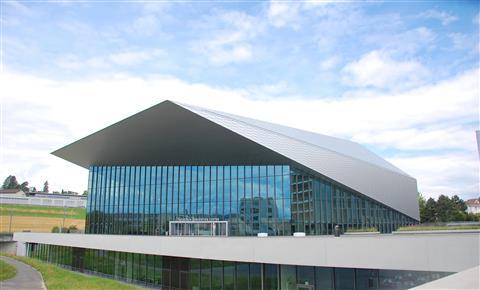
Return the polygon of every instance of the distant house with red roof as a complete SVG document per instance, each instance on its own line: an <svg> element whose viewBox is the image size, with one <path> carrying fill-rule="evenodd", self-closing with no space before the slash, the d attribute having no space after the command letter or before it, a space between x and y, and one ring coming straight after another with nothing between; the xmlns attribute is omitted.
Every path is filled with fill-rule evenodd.
<svg viewBox="0 0 480 290"><path fill-rule="evenodd" d="M465 202L467 207L467 213L469 213L480 214L480 198L476 198L478 199L472 199L468 200Z"/></svg>

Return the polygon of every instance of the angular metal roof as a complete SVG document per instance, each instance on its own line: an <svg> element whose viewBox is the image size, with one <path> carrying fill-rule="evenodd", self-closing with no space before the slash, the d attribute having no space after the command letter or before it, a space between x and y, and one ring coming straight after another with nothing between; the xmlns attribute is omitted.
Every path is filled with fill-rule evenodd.
<svg viewBox="0 0 480 290"><path fill-rule="evenodd" d="M170 164L246 164L292 164L327 177L416 219L419 219L416 180L383 159L356 143L332 137L274 124L197 107L165 101L60 149L52 153L57 156L87 168L91 165L147 165Z"/></svg>

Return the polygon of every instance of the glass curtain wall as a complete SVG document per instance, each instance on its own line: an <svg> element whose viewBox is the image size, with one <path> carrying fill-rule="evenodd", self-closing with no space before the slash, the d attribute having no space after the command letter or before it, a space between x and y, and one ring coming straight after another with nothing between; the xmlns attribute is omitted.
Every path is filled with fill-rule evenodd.
<svg viewBox="0 0 480 290"><path fill-rule="evenodd" d="M410 271L367 269L341 268L252 263L198 259L140 254L90 249L75 248L41 244L27 243L27 256L53 263L72 270L103 276L146 286L150 288L172 289L241 290L289 290L306 289L335 290L346 289L357 290L408 289L451 274L446 272Z"/></svg>
<svg viewBox="0 0 480 290"><path fill-rule="evenodd" d="M320 176L314 176L287 165L272 165L268 166L94 166L90 168L86 229L86 233L103 234L153 235L164 235L168 233L169 221L205 219L228 221L228 231L230 236L249 236L262 232L271 235L290 235L294 232L304 232L309 235L331 234L335 225L341 225L343 230L375 227L381 232L390 232L402 225L416 223L416 221L371 199L351 191L341 185L330 181Z"/></svg>

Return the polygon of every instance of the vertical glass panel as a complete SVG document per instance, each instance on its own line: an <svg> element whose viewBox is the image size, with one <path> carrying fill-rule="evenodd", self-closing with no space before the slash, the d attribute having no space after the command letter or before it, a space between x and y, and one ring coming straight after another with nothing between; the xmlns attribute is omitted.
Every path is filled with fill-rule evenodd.
<svg viewBox="0 0 480 290"><path fill-rule="evenodd" d="M218 217L218 183L217 178L218 180L217 173L217 166L211 166L210 169L210 185L211 189L210 196L210 216L211 218Z"/></svg>
<svg viewBox="0 0 480 290"><path fill-rule="evenodd" d="M234 290L235 274L235 264L234 262L224 261L223 264L224 278L223 283L224 281L224 290Z"/></svg>
<svg viewBox="0 0 480 290"><path fill-rule="evenodd" d="M281 288L283 290L297 290L296 276L295 271L295 266L287 265L282 265L280 266ZM324 289L322 288L317 288L320 289Z"/></svg>
<svg viewBox="0 0 480 290"><path fill-rule="evenodd" d="M197 259L190 259L190 266L189 279L190 285L189 289L195 290L199 290L200 288L200 280L201 264L201 260Z"/></svg>
<svg viewBox="0 0 480 290"><path fill-rule="evenodd" d="M211 186L210 173L211 167L204 167L204 213L205 217L210 217L211 193Z"/></svg>
<svg viewBox="0 0 480 290"><path fill-rule="evenodd" d="M226 215L230 215L231 211L231 189L230 170L230 166L226 166L225 165L223 174L224 176L224 184L223 182L224 189L224 193L223 197L224 203L224 209L223 214Z"/></svg>
<svg viewBox="0 0 480 290"><path fill-rule="evenodd" d="M196 169L198 169L198 173L197 178L198 178L197 189L197 196L198 200L197 207L198 205L197 212L198 216L203 216L204 212L204 199L205 201L204 194L204 166L200 166Z"/></svg>
<svg viewBox="0 0 480 290"><path fill-rule="evenodd" d="M297 266L297 284L305 285L307 286L311 285L315 285L315 280L314 267L306 266Z"/></svg>
<svg viewBox="0 0 480 290"><path fill-rule="evenodd" d="M221 261L212 260L212 276L211 280L212 286L212 290L222 290L223 286L223 262Z"/></svg>
<svg viewBox="0 0 480 290"><path fill-rule="evenodd" d="M278 265L274 264L264 264L264 290L277 290L278 288Z"/></svg>
<svg viewBox="0 0 480 290"><path fill-rule="evenodd" d="M217 200L218 206L217 213L223 220L225 217L225 213L224 209L225 207L224 200L224 196L226 193L224 190L224 183L225 183L223 174L224 168L223 166L219 166L217 169Z"/></svg>
<svg viewBox="0 0 480 290"><path fill-rule="evenodd" d="M315 285L316 289L328 290L332 290L333 288L333 268L321 267L315 267Z"/></svg>
<svg viewBox="0 0 480 290"><path fill-rule="evenodd" d="M191 214L191 204L193 200L191 194L192 194L191 191L192 188L191 183L191 175L192 171L191 170L191 166L186 166L185 175L185 198L184 215L189 216L187 215Z"/></svg>
<svg viewBox="0 0 480 290"><path fill-rule="evenodd" d="M198 205L198 185L197 181L198 175L198 171L196 166L192 166L192 173L191 178L192 176L191 192L192 198L191 211L191 215L195 217L198 213L197 209Z"/></svg>
<svg viewBox="0 0 480 290"><path fill-rule="evenodd" d="M354 269L348 268L335 268L335 289L338 290L354 290L355 280L354 282L355 274Z"/></svg>
<svg viewBox="0 0 480 290"><path fill-rule="evenodd" d="M356 281L355 286L356 284L356 290L377 290L378 288L378 270L364 269L356 269Z"/></svg>
<svg viewBox="0 0 480 290"><path fill-rule="evenodd" d="M185 186L186 185L185 178L185 166L181 166L179 170L179 189L178 208L178 214L179 216L183 216L185 212L185 191L186 193Z"/></svg>
<svg viewBox="0 0 480 290"><path fill-rule="evenodd" d="M201 260L201 289L204 290L210 290L211 288L211 261L209 260Z"/></svg>
<svg viewBox="0 0 480 290"><path fill-rule="evenodd" d="M236 265L236 289L242 289L248 290L249 288L249 263L245 263L237 262Z"/></svg>
<svg viewBox="0 0 480 290"><path fill-rule="evenodd" d="M262 285L262 264L256 263L250 263L250 289L261 289Z"/></svg>

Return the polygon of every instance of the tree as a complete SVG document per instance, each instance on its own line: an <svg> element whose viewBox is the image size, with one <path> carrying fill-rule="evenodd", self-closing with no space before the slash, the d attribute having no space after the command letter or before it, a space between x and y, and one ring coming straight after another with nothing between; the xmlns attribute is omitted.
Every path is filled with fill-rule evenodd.
<svg viewBox="0 0 480 290"><path fill-rule="evenodd" d="M434 199L432 198L430 198L426 201L425 205L424 214L424 219L420 221L423 223L431 223L436 222L436 203Z"/></svg>
<svg viewBox="0 0 480 290"><path fill-rule="evenodd" d="M451 199L452 212L451 215L450 220L453 221L467 221L468 219L468 214L466 213L467 207L464 201L461 199L456 195L454 195Z"/></svg>
<svg viewBox="0 0 480 290"><path fill-rule="evenodd" d="M418 200L419 205L420 219L421 222L424 222L426 218L426 201L424 197L421 193L419 193Z"/></svg>
<svg viewBox="0 0 480 290"><path fill-rule="evenodd" d="M48 181L45 181L43 189L43 192L48 193L49 191L49 185Z"/></svg>
<svg viewBox="0 0 480 290"><path fill-rule="evenodd" d="M84 190L82 195L87 196L88 194L88 190Z"/></svg>
<svg viewBox="0 0 480 290"><path fill-rule="evenodd" d="M23 181L22 185L21 183L18 188L22 190L23 192L28 193L29 191L28 183L29 184L26 180L24 183Z"/></svg>
<svg viewBox="0 0 480 290"><path fill-rule="evenodd" d="M22 192L29 193L28 182L26 181L21 184L19 184L15 176L11 175L5 179L5 180L2 187L4 189L18 189L24 191Z"/></svg>
<svg viewBox="0 0 480 290"><path fill-rule="evenodd" d="M436 204L435 211L437 214L437 221L440 222L446 222L451 220L452 214L453 204L448 196L442 195L440 195L437 200Z"/></svg>
<svg viewBox="0 0 480 290"><path fill-rule="evenodd" d="M5 180L3 184L2 189L15 189L19 188L19 185L17 180L15 176L9 175Z"/></svg>

